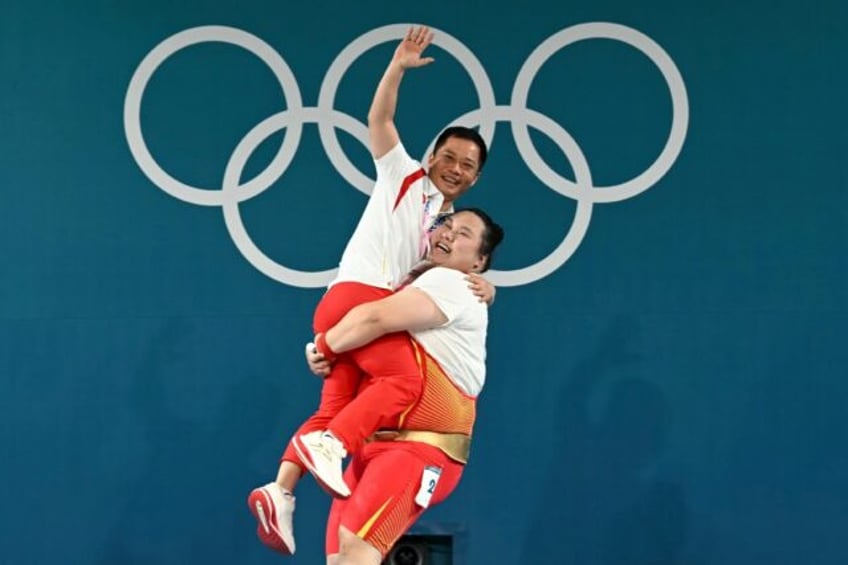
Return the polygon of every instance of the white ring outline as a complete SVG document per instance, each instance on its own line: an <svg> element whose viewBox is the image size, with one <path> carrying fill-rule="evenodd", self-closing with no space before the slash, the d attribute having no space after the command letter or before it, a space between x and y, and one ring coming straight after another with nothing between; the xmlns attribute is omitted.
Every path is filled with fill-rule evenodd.
<svg viewBox="0 0 848 565"><path fill-rule="evenodd" d="M302 108L300 92L294 75L286 62L270 45L254 35L239 29L223 26L203 26L188 29L168 37L153 48L138 66L129 84L124 106L124 127L129 146L134 158L146 176L165 192L178 199L194 204L208 206L221 206L224 200L223 190L209 189L191 186L176 179L164 170L152 156L142 135L140 114L142 98L147 85L155 71L168 57L185 48L199 43L214 42L230 43L246 50L260 58L274 74L281 87L289 110L296 110ZM295 123L291 128L277 153L265 170L246 183L242 196L247 200L265 190L276 181L269 172L273 169L286 169L293 159L299 143L302 127L300 123Z"/></svg>
<svg viewBox="0 0 848 565"><path fill-rule="evenodd" d="M244 200L236 195L242 188L238 183L247 161L255 149L270 136L284 128L288 127L295 113L284 111L265 119L252 129L239 143L227 164L224 175L222 192L226 196L223 200L222 206L226 227L238 250L254 267L267 276L282 283L309 288L325 287L335 276L337 268L321 271L303 271L286 267L274 261L258 248L250 237L242 221L239 209L239 203ZM340 127L358 139L367 138L367 129L363 124L347 114L337 111L333 111L335 127ZM298 114L304 121L313 122L326 119L326 114L322 114L318 108L302 108ZM284 174L284 170L279 170L279 178Z"/></svg>
<svg viewBox="0 0 848 565"><path fill-rule="evenodd" d="M622 25L602 22L593 22L569 27L554 34L537 47L528 58L520 70L514 86L511 103L515 107L526 107L530 86L541 67L549 58L568 45L585 39L610 39L623 42L641 51L659 68L669 88L672 101L672 123L666 144L653 164L635 178L620 184L606 187L594 187L593 201L599 203L617 202L634 196L646 190L658 182L672 166L681 151L687 132L689 111L687 93L681 74L668 54L653 40L640 32ZM577 186L554 171L542 159L536 150L525 126L519 121L512 121L512 130L516 145L525 162L541 182L568 197L576 199Z"/></svg>
<svg viewBox="0 0 848 565"><path fill-rule="evenodd" d="M251 240L240 217L238 204L261 193L281 178L295 156L304 123L317 123L324 150L337 170L356 189L369 195L374 182L354 167L339 144L335 129L339 126L367 146L367 126L332 107L338 85L350 65L366 51L384 42L404 37L409 24L392 24L371 30L351 42L333 61L322 83L317 107L303 108L296 79L284 59L260 38L241 30L224 26L203 26L182 31L160 42L142 61L130 81L124 106L124 126L131 152L146 176L164 191L181 200L200 205L221 205L229 235L245 258L268 277L290 285L311 288L327 285L338 270L306 271L290 269L271 260ZM681 151L688 128L688 99L683 79L671 58L657 43L639 31L617 24L595 22L571 26L552 35L533 51L517 74L510 106L497 106L487 73L470 50L447 33L434 28L437 40L433 42L456 58L472 78L481 105L450 124L479 125L481 135L490 147L497 121L510 121L518 152L533 173L546 186L578 203L571 227L555 250L529 267L503 271L491 270L487 276L498 286L519 286L544 278L562 266L578 248L587 231L593 203L615 202L637 195L654 185L668 172ZM662 72L672 97L672 124L667 143L651 167L627 182L608 187L593 187L586 157L569 133L551 119L526 107L530 85L543 64L557 52L571 43L597 37L625 42L649 57ZM177 181L161 168L150 153L141 134L140 107L145 87L159 65L174 53L190 45L213 41L227 42L249 50L269 66L282 88L288 109L263 120L241 140L228 161L221 190L198 188ZM541 159L529 135L528 126L537 129L559 144L574 169L575 182L560 176ZM269 136L283 128L289 129L277 154L263 171L242 186L238 180L251 153ZM433 141L424 156L432 151Z"/></svg>

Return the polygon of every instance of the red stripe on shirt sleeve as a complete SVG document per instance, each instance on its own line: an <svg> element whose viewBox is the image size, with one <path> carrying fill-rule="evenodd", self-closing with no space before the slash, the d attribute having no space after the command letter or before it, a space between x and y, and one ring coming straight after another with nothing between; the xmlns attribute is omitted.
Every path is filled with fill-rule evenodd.
<svg viewBox="0 0 848 565"><path fill-rule="evenodd" d="M421 168L407 176L403 180L395 203L393 208L393 212L397 208L403 198L406 194L413 183L425 176L425 172L423 168Z"/></svg>

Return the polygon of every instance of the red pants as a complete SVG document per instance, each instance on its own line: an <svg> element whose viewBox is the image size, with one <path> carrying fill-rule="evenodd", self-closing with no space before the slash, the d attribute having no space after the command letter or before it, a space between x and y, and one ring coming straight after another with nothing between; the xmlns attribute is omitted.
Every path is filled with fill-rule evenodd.
<svg viewBox="0 0 848 565"><path fill-rule="evenodd" d="M376 441L368 444L354 456L344 475L345 481L351 488L352 496L345 500L334 498L327 523L325 551L328 556L339 553L339 525L344 527L379 550L384 557L397 541L427 509L414 500L423 487L428 489L431 494L428 507L440 503L450 495L459 483L465 465L452 460L437 448L423 443L402 441ZM424 475L427 467L438 469L440 473L437 481L429 483L433 475Z"/></svg>
<svg viewBox="0 0 848 565"><path fill-rule="evenodd" d="M386 335L358 349L339 355L322 387L320 403L317 411L300 426L295 436L318 430L329 430L342 442L349 454L358 451L366 438L379 428L396 428L399 417L417 401L421 392L423 381L410 336L405 332ZM391 295L392 291L345 281L332 286L324 296L315 311L313 326L316 333L325 332L336 324L353 307ZM282 458L302 466L290 442Z"/></svg>

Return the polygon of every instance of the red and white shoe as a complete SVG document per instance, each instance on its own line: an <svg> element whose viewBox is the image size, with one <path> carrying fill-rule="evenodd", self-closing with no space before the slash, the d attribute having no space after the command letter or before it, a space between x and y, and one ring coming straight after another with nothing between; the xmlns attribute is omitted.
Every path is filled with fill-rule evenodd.
<svg viewBox="0 0 848 565"><path fill-rule="evenodd" d="M314 477L319 484L333 496L337 498L349 498L351 492L343 477L342 465L347 453L342 443L329 432L315 431L295 437L292 443L301 461Z"/></svg>
<svg viewBox="0 0 848 565"><path fill-rule="evenodd" d="M277 483L273 482L262 487L254 489L248 497L248 507L258 522L257 534L262 543L274 550L287 555L295 554L295 544L293 532L293 514L295 507L295 498L291 493L284 491Z"/></svg>

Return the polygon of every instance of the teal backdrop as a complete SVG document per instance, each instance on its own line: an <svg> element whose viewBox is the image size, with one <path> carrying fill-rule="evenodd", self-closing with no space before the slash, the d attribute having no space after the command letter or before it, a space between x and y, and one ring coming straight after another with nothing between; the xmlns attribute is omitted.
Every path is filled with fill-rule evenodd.
<svg viewBox="0 0 848 565"><path fill-rule="evenodd" d="M288 436L317 403L320 382L308 373L302 356L316 302L363 208L373 167L361 137L372 92L393 47L394 23L423 22L437 29L434 65L409 73L403 82L397 123L407 148L420 157L441 128L463 116L492 132L490 163L464 203L487 209L508 233L491 278L501 286L490 312L488 382L481 397L472 460L455 495L425 515L415 531L452 533L457 564L692 565L841 565L847 562L848 476L846 270L846 67L848 6L843 2L607 0L588 2L284 2L46 1L4 2L0 22L0 265L0 564L97 564L282 563L257 541L245 501L250 489L271 479ZM308 479L297 496L295 563L321 563L328 498ZM537 47L548 45L536 74L520 74ZM674 87L654 61L665 53L665 70L681 79ZM524 105L512 95L517 84L530 88ZM650 46L651 57L622 39ZM349 61L333 65L348 47Z"/></svg>

